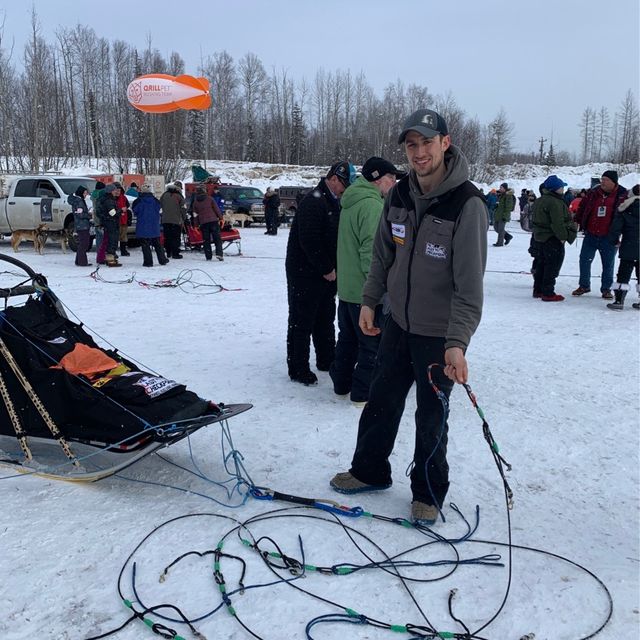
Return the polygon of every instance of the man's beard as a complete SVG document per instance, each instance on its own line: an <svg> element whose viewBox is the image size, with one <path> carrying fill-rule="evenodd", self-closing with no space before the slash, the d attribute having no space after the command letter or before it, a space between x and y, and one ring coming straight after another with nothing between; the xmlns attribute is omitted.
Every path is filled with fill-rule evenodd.
<svg viewBox="0 0 640 640"><path fill-rule="evenodd" d="M437 162L433 160L427 168L423 169L414 169L418 177L427 177L434 174L441 166L444 158L440 158Z"/></svg>

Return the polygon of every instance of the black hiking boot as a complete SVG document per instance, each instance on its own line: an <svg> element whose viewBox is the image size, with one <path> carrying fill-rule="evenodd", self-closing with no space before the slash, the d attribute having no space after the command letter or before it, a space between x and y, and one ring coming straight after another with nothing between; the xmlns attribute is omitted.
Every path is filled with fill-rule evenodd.
<svg viewBox="0 0 640 640"><path fill-rule="evenodd" d="M627 290L616 289L614 290L615 298L615 302L606 305L608 309L616 311L622 311L624 308L624 301L627 294Z"/></svg>
<svg viewBox="0 0 640 640"><path fill-rule="evenodd" d="M294 382L300 383L306 386L313 386L317 384L318 380L316 375L312 371L308 371L300 374L294 375L290 375L290 379Z"/></svg>

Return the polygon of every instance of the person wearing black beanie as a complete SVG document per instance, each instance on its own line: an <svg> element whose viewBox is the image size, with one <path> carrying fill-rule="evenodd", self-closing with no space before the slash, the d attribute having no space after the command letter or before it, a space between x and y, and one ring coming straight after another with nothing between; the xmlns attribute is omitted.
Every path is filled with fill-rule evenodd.
<svg viewBox="0 0 640 640"><path fill-rule="evenodd" d="M611 300L614 296L611 290L613 282L613 274L617 247L609 241L608 237L612 223L620 205L627 197L627 190L618 184L618 173L613 170L607 170L602 175L600 184L589 191L581 201L576 216L576 221L584 232L579 261L580 272L578 288L572 292L572 296L581 296L590 292L591 266L597 252L601 255L602 269L600 291L603 299Z"/></svg>
<svg viewBox="0 0 640 640"><path fill-rule="evenodd" d="M68 196L68 202L71 206L71 210L74 218L74 232L77 237L77 245L76 250L75 265L83 267L91 266L87 259L86 253L89 247L90 241L91 214L89 211L85 198L88 194L88 190L85 185L79 185L73 194Z"/></svg>

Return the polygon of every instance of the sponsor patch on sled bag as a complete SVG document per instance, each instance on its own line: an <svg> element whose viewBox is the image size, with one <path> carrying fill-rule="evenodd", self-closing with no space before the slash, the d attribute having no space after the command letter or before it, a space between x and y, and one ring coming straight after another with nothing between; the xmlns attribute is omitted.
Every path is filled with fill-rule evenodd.
<svg viewBox="0 0 640 640"><path fill-rule="evenodd" d="M138 379L134 384L143 388L145 394L151 398L155 398L172 389L179 386L177 382L165 378L147 375Z"/></svg>

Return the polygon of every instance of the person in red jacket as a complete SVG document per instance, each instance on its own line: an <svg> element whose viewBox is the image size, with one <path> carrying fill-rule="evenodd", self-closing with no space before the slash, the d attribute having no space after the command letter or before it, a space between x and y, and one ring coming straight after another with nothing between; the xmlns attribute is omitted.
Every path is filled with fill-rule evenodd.
<svg viewBox="0 0 640 640"><path fill-rule="evenodd" d="M611 289L613 281L613 272L617 248L608 241L608 236L613 219L620 204L627 198L627 190L618 184L618 175L616 171L608 170L602 174L600 185L590 190L580 203L576 217L576 221L584 234L579 261L580 272L578 288L572 292L572 296L581 296L590 292L591 266L597 251L600 255L602 267L601 285L600 289L603 299L614 299Z"/></svg>
<svg viewBox="0 0 640 640"><path fill-rule="evenodd" d="M127 247L128 235L127 235L129 215L129 202L120 183L116 182L115 184L119 190L119 195L117 199L117 208L119 215L119 243L121 256L130 256Z"/></svg>

